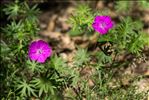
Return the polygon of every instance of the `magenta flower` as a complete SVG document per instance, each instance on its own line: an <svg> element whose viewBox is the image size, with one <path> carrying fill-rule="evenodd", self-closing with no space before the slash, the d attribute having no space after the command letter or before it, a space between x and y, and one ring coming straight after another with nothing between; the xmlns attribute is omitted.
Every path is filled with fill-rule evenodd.
<svg viewBox="0 0 149 100"><path fill-rule="evenodd" d="M110 29L113 27L114 23L111 19L110 16L96 16L92 25L92 26L95 30L96 31L100 33L101 35L106 34L109 30Z"/></svg>
<svg viewBox="0 0 149 100"><path fill-rule="evenodd" d="M48 44L48 43L42 40L37 40L39 41L34 41L30 44L29 48L29 52L28 55L31 60L36 61L40 63L44 63L48 57L50 57L52 53L52 49L51 48Z"/></svg>

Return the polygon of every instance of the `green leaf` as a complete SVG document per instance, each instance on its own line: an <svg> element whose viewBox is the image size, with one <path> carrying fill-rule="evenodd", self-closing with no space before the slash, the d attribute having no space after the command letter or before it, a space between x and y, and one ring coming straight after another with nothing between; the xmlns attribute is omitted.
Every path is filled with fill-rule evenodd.
<svg viewBox="0 0 149 100"><path fill-rule="evenodd" d="M104 63L112 63L112 57L110 56L105 55L103 52L99 52L97 53L97 57L99 61L99 62Z"/></svg>
<svg viewBox="0 0 149 100"><path fill-rule="evenodd" d="M86 63L90 60L89 55L87 51L87 49L83 49L79 48L75 54L74 61L74 65L79 67L80 66L81 66Z"/></svg>
<svg viewBox="0 0 149 100"><path fill-rule="evenodd" d="M86 33L88 32L86 31L91 31L92 29L92 24L94 17L91 11L91 8L87 5L83 4L85 5L80 5L76 8L75 13L73 13L71 17L68 19L68 24L69 22L72 26L72 32L71 30L70 35L75 36L80 35Z"/></svg>
<svg viewBox="0 0 149 100"><path fill-rule="evenodd" d="M16 85L17 86L16 90L20 92L18 93L22 96L26 96L24 97L30 96L28 97L32 96L30 95L37 96L35 93L36 90L35 89L34 85L27 83L26 80L23 79L23 81L18 81Z"/></svg>
<svg viewBox="0 0 149 100"><path fill-rule="evenodd" d="M62 58L55 55L55 56L52 57L50 63L50 67L55 69L58 73L65 75L68 75L70 70L70 69L67 65L65 60L62 59Z"/></svg>
<svg viewBox="0 0 149 100"><path fill-rule="evenodd" d="M40 13L39 8L38 10L37 5L32 6L34 7L29 7L29 6L25 1L22 5L22 11L25 16L26 19L33 23L38 22L38 18L37 17Z"/></svg>
<svg viewBox="0 0 149 100"><path fill-rule="evenodd" d="M69 32L70 36L76 36L84 34L83 33L83 31L82 31L78 29L79 30L76 29L74 30L72 30Z"/></svg>
<svg viewBox="0 0 149 100"><path fill-rule="evenodd" d="M136 2L140 4L138 5L145 9L148 9L149 7L149 2L147 0L143 0L142 1L138 1Z"/></svg>
<svg viewBox="0 0 149 100"><path fill-rule="evenodd" d="M117 1L116 4L115 8L117 12L122 13L120 12L124 12L127 13L131 11L133 6L133 1Z"/></svg>
<svg viewBox="0 0 149 100"><path fill-rule="evenodd" d="M27 62L27 67L33 72L43 72L44 70L44 66L43 66L36 62L35 61L27 60L26 64Z"/></svg>
<svg viewBox="0 0 149 100"><path fill-rule="evenodd" d="M21 8L18 3L18 2L13 3L15 2L4 5L7 7L2 10L4 11L6 15L10 15L8 17L8 19L12 19L10 18L15 19L17 19L15 18L19 15L20 9Z"/></svg>
<svg viewBox="0 0 149 100"><path fill-rule="evenodd" d="M39 77L41 78L35 78L30 82L32 83L37 87L35 88L39 90L39 96L40 98L42 94L45 93L45 94L50 93L54 94L54 88L51 83L50 81L51 80L44 77Z"/></svg>

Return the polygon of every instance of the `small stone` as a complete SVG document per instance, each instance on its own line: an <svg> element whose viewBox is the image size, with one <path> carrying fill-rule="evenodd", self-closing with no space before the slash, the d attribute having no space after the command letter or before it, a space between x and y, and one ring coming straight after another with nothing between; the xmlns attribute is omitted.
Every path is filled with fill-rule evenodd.
<svg viewBox="0 0 149 100"><path fill-rule="evenodd" d="M94 86L94 82L90 79L88 81L89 86L92 87Z"/></svg>
<svg viewBox="0 0 149 100"><path fill-rule="evenodd" d="M63 59L67 61L68 59L67 58L67 54L65 53L61 53L60 55Z"/></svg>

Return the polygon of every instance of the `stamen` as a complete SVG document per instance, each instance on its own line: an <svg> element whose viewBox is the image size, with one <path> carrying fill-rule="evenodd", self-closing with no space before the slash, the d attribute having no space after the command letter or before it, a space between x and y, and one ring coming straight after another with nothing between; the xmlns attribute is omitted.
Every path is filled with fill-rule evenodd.
<svg viewBox="0 0 149 100"><path fill-rule="evenodd" d="M37 52L37 54L42 54L42 49L38 49Z"/></svg>

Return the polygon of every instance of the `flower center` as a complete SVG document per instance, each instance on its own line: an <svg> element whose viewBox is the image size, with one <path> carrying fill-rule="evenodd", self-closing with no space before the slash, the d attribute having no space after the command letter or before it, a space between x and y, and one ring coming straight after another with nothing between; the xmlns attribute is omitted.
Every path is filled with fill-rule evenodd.
<svg viewBox="0 0 149 100"><path fill-rule="evenodd" d="M42 52L42 49L38 49L37 52L37 54L42 54L43 50Z"/></svg>
<svg viewBox="0 0 149 100"><path fill-rule="evenodd" d="M103 29L105 28L106 24L104 22L100 24L99 27Z"/></svg>

